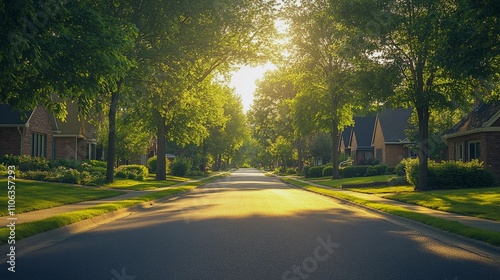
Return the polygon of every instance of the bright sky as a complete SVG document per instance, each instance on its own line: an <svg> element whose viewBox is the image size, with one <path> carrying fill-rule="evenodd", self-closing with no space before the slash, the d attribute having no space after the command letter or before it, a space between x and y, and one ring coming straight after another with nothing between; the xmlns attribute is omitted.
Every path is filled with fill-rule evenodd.
<svg viewBox="0 0 500 280"><path fill-rule="evenodd" d="M276 66L268 62L266 65L254 67L247 66L243 66L237 71L233 72L230 82L230 87L234 87L236 93L242 97L242 100L244 112L247 112L250 108L253 102L256 85L257 80L262 79L263 75L266 71L276 69Z"/></svg>

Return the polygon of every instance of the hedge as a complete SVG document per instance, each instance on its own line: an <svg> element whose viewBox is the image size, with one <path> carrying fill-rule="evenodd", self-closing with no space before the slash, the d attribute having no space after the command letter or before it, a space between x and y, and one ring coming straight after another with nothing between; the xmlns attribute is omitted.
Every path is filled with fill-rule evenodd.
<svg viewBox="0 0 500 280"><path fill-rule="evenodd" d="M429 160L428 167L428 185L429 189L451 189L474 188L494 187L495 179L491 172L484 168L483 163L475 160L469 162L453 161L447 161L440 163ZM418 159L407 159L405 162L406 177L408 182L412 184L415 188L418 184L418 178L419 172L418 163Z"/></svg>
<svg viewBox="0 0 500 280"><path fill-rule="evenodd" d="M149 174L148 170L145 166L141 165L122 165L115 169L115 176L119 178L126 178L131 179L144 180Z"/></svg>
<svg viewBox="0 0 500 280"><path fill-rule="evenodd" d="M313 166L315 167L310 167L308 171L308 177L311 178L318 178L323 176L323 169L326 167L322 166Z"/></svg>
<svg viewBox="0 0 500 280"><path fill-rule="evenodd" d="M170 174L174 176L178 176L181 177L185 176L192 166L192 160L191 160L187 158L180 157L176 157L174 161L171 163L170 168Z"/></svg>
<svg viewBox="0 0 500 280"><path fill-rule="evenodd" d="M369 167L370 166L364 165L359 165L357 166L348 166L340 169L340 174L342 178L346 178L359 177L365 176Z"/></svg>
<svg viewBox="0 0 500 280"><path fill-rule="evenodd" d="M328 166L324 167L324 168L322 172L322 176L325 177L329 176L333 176L333 166Z"/></svg>

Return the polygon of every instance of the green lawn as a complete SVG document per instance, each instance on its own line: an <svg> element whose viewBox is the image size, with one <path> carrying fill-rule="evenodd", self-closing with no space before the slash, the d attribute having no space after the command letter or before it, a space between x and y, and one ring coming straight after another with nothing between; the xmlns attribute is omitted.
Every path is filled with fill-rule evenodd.
<svg viewBox="0 0 500 280"><path fill-rule="evenodd" d="M415 191L413 186L382 186L380 187L376 187L356 188L346 188L349 190L364 193L373 194L377 194L398 193L406 193Z"/></svg>
<svg viewBox="0 0 500 280"><path fill-rule="evenodd" d="M393 178L397 176L394 175L378 175L380 176L358 177L352 178L334 179L336 180L323 178L322 179L314 178L310 178L306 179L307 181L314 182L314 183L322 185L336 188L340 188L344 184L362 184L374 182L384 182L388 181Z"/></svg>
<svg viewBox="0 0 500 280"><path fill-rule="evenodd" d="M114 196L122 194L124 192L113 190L106 190L95 188L86 188L74 185L26 180L16 179L15 183L15 212L16 214L37 210L50 208L62 205L75 203L84 201L100 199ZM5 195L0 195L0 216L4 216L8 214L7 203L8 202L7 191L5 191ZM6 189L7 183L7 179L1 179L0 184L5 187L1 189Z"/></svg>
<svg viewBox="0 0 500 280"><path fill-rule="evenodd" d="M110 184L105 185L105 187L113 188L118 189L137 190L138 191L143 190L147 190L170 186L182 182L190 180L182 177L167 176L167 180L159 181L155 181L154 178L149 177L143 181L128 179L115 178L114 182Z"/></svg>
<svg viewBox="0 0 500 280"><path fill-rule="evenodd" d="M355 197L344 192L323 188L313 186L306 183L300 182L290 178L285 178L283 180L308 190L325 195L339 198L369 207L384 212L403 217L423 223L442 230L489 243L493 245L500 246L500 233L495 231L480 229L465 225L455 221L452 221L414 212L401 207L389 205ZM499 188L489 189L493 191L496 189L497 194Z"/></svg>
<svg viewBox="0 0 500 280"><path fill-rule="evenodd" d="M423 206L434 209L482 218L491 220L500 221L500 187L494 188L471 189L449 190L441 190L422 192L417 192L389 195L385 197L387 198Z"/></svg>

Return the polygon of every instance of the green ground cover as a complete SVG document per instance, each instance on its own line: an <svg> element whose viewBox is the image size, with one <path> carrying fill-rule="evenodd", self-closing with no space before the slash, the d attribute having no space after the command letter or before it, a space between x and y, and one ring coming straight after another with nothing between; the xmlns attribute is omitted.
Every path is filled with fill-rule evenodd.
<svg viewBox="0 0 500 280"><path fill-rule="evenodd" d="M309 178L304 180L316 183L322 185L335 188L340 188L344 184L363 184L375 182L385 182L397 176L395 175L377 175L379 176L356 177L350 178L334 179L319 178L321 179L315 178Z"/></svg>
<svg viewBox="0 0 500 280"><path fill-rule="evenodd" d="M154 178L149 177L142 181L137 180L133 179L127 179L115 178L114 182L110 184L104 186L107 187L117 189L123 189L140 191L143 190L148 190L166 187L189 180L187 178L171 176L167 176L167 180L155 181Z"/></svg>
<svg viewBox="0 0 500 280"><path fill-rule="evenodd" d="M406 193L415 191L413 186L382 186L380 187L376 187L350 188L346 188L349 190L363 193L374 194L378 194L399 193Z"/></svg>
<svg viewBox="0 0 500 280"><path fill-rule="evenodd" d="M116 190L107 190L95 188L84 187L68 184L36 181L16 179L15 184L15 214L55 207L84 201L102 199L119 195L124 193ZM4 216L8 215L8 206L7 208L8 198L6 189L5 195L0 195L0 216ZM5 189L7 188L7 179L1 179L0 183Z"/></svg>
<svg viewBox="0 0 500 280"><path fill-rule="evenodd" d="M380 203L374 202L356 197L337 190L333 190L310 185L310 184L298 181L291 178L283 178L284 181L295 185L310 191L333 197L335 197L346 200L378 210L384 212L410 219L449 232L482 241L489 243L493 245L500 246L500 233L495 231L485 230L465 225L458 222L443 219L419 213L416 213L401 207Z"/></svg>
<svg viewBox="0 0 500 280"><path fill-rule="evenodd" d="M438 210L456 213L471 216L498 221L500 221L500 187L496 187L494 188L468 189L446 190L440 190L421 192L416 192L397 194L385 196L387 198Z"/></svg>

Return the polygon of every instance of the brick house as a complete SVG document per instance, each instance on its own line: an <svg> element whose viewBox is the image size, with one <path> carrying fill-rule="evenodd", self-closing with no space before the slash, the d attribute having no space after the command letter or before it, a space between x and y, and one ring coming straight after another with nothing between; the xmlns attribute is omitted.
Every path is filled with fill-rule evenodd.
<svg viewBox="0 0 500 280"><path fill-rule="evenodd" d="M488 103L483 103L477 106L475 110L470 113L463 119L447 132L444 136L449 147L448 151L450 160L470 161L470 160L477 159L484 162L485 166L495 173L498 181L500 181L500 101L495 101Z"/></svg>
<svg viewBox="0 0 500 280"><path fill-rule="evenodd" d="M54 117L55 122L54 126L57 127L57 131L53 136L54 140L53 144L54 154L53 159L71 159L80 161L88 159L97 159L97 141L96 137L97 129L81 116L78 111L78 105L76 102L66 101L66 108L68 113L64 122L63 121Z"/></svg>
<svg viewBox="0 0 500 280"><path fill-rule="evenodd" d="M405 131L408 127L408 122L412 113L412 109L399 108L387 110L376 115L375 126L373 130L372 143L376 159L382 164L393 166L397 165L402 159L414 156L408 146L414 144L407 138Z"/></svg>
<svg viewBox="0 0 500 280"><path fill-rule="evenodd" d="M64 122L46 111L43 106L38 106L33 111L22 112L12 109L8 104L0 104L0 155L10 154L15 155L28 155L42 157L49 159L74 159L79 160L92 159L96 159L96 152L97 142L95 138L96 132L96 128L82 118L79 118L77 103L67 101L66 106L68 113Z"/></svg>
<svg viewBox="0 0 500 280"><path fill-rule="evenodd" d="M343 131L341 133L339 139L339 153L341 154L345 154L349 156L351 155L350 145L349 147L352 131L353 127L351 126L347 126L349 127L345 127Z"/></svg>
<svg viewBox="0 0 500 280"><path fill-rule="evenodd" d="M55 128L53 125L53 116L46 111L44 107L40 106L30 111L22 112L12 109L12 107L6 104L0 104L0 155L12 154L13 155L27 155L51 159L53 155L52 145L53 139L53 132Z"/></svg>
<svg viewBox="0 0 500 280"><path fill-rule="evenodd" d="M375 121L375 117L354 117L354 125L351 131L350 140L348 148L349 149L354 162L354 164L365 164L369 160L374 159L374 149L371 143Z"/></svg>

